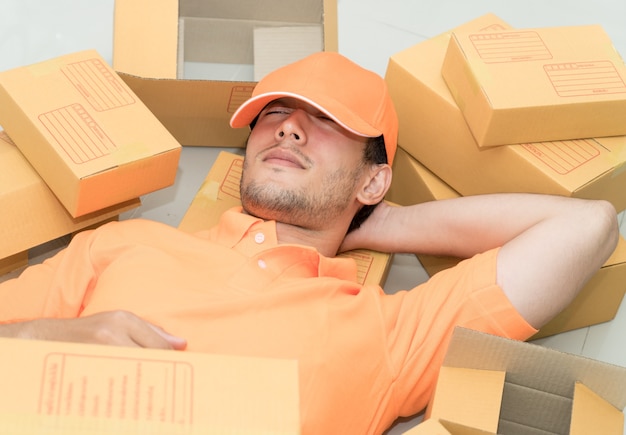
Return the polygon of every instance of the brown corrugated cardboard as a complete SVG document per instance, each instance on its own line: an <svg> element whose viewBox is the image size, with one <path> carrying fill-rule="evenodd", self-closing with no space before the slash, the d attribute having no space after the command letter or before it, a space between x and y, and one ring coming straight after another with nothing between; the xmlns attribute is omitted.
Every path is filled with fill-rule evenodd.
<svg viewBox="0 0 626 435"><path fill-rule="evenodd" d="M385 78L399 115L399 145L463 196L495 192L526 192L556 194L585 198L599 198L609 200L620 211L626 209L626 173L623 169L626 161L626 136L604 138L479 148L460 110L441 76L441 68L451 33L444 33L393 55L390 59ZM493 15L486 15L456 28L465 31L479 31L483 29L503 28L507 25Z"/></svg>
<svg viewBox="0 0 626 435"><path fill-rule="evenodd" d="M411 156L402 147L398 147L393 165L393 176L391 185L385 199L400 205L407 205L416 204L428 201L457 197L461 195L453 189L418 161Z"/></svg>
<svg viewBox="0 0 626 435"><path fill-rule="evenodd" d="M23 251L16 254L11 255L5 258L0 258L0 276L1 276L17 269L26 266L28 263L29 258L28 255L28 251Z"/></svg>
<svg viewBox="0 0 626 435"><path fill-rule="evenodd" d="M173 184L175 178L181 146L95 51L88 50L0 73L0 122L24 155L73 217L83 216Z"/></svg>
<svg viewBox="0 0 626 435"><path fill-rule="evenodd" d="M0 343L4 352L12 357L0 359L0 375L4 393L0 398L0 433L66 435L91 433L106 434L164 434L263 433L300 434L298 372L298 361L97 345L1 338Z"/></svg>
<svg viewBox="0 0 626 435"><path fill-rule="evenodd" d="M25 264L24 258L28 259L28 250L49 241L107 221L116 218L119 214L137 207L142 203L136 198L79 218L73 218L67 211L5 133L0 130L0 211L0 241L0 259L11 257L16 261L5 260L10 264L3 272L7 272Z"/></svg>
<svg viewBox="0 0 626 435"><path fill-rule="evenodd" d="M180 229L187 232L195 232L208 229L215 225L223 212L233 207L241 205L239 191L239 186L243 163L243 156L223 151L218 156L202 185L196 194L190 206L179 224ZM387 277L392 259L392 255L368 250L355 250L340 254L340 256L354 258L357 264L357 277L359 282L363 284L374 284L383 285Z"/></svg>
<svg viewBox="0 0 626 435"><path fill-rule="evenodd" d="M620 135L626 135L626 67L605 31L598 25L585 26L553 27L535 29L507 30L495 32L453 31L441 71L479 146L488 146Z"/></svg>
<svg viewBox="0 0 626 435"><path fill-rule="evenodd" d="M403 432L403 435L496 435L495 433L481 430L445 420L429 419L422 422L416 426L405 432Z"/></svg>
<svg viewBox="0 0 626 435"><path fill-rule="evenodd" d="M512 340L456 327L448 349L436 389L426 414L427 417L452 421L490 432L496 432L493 428L497 424L497 432L510 435L534 433L588 434L595 433L623 435L623 410L626 405L626 368L613 365L527 343ZM503 383L492 382L484 383L485 378L496 380L504 375ZM459 399L463 402L461 407L454 405ZM585 428L593 427L593 432L584 432ZM494 423L493 415L498 416ZM494 386L488 389L484 385Z"/></svg>
<svg viewBox="0 0 626 435"><path fill-rule="evenodd" d="M249 97L256 82L264 73L316 51L337 51L337 0L307 0L299 2L297 8L284 0L270 0L262 2L246 0L238 2L186 0L161 0L157 9L151 0L115 0L113 67L176 138L184 145L243 147L247 134L246 129L230 129L228 121L240 104ZM280 44L276 45L276 33L280 34Z"/></svg>
<svg viewBox="0 0 626 435"><path fill-rule="evenodd" d="M534 339L609 321L614 318L626 292L626 240L621 236L616 249L603 266L591 279L567 308L542 328L533 338ZM388 199L402 205L416 204L427 201L446 199L460 196L440 179L399 147L394 163L394 175L390 191L392 194ZM442 270L455 266L461 260L455 257L426 255L416 255L429 277Z"/></svg>

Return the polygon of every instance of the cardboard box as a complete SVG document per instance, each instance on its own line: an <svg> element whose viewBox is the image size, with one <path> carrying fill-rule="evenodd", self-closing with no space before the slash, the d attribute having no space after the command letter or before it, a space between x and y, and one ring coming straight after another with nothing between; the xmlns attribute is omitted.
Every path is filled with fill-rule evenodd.
<svg viewBox="0 0 626 435"><path fill-rule="evenodd" d="M479 146L488 146L620 135L626 135L626 67L605 31L598 25L588 26L554 27L535 29L509 30L495 32L453 31L441 71Z"/></svg>
<svg viewBox="0 0 626 435"><path fill-rule="evenodd" d="M161 0L157 9L151 0L115 0L113 67L176 138L184 145L243 147L248 133L245 129L231 129L229 125L230 118L239 105L249 97L258 79L267 72L317 51L337 51L337 0L302 0L294 7L292 3L284 0L250 1Z"/></svg>
<svg viewBox="0 0 626 435"><path fill-rule="evenodd" d="M241 205L239 187L243 164L243 156L223 151L218 156L201 187L196 194L190 206L179 224L179 229L188 232L195 232L208 229L217 224L223 212L233 207ZM354 258L357 264L357 280L362 284L384 285L390 268L393 256L389 254L368 250L352 250L338 255L342 257Z"/></svg>
<svg viewBox="0 0 626 435"><path fill-rule="evenodd" d="M26 266L28 263L29 258L28 255L28 251L24 251L11 255L5 258L0 258L0 276L4 275L19 268Z"/></svg>
<svg viewBox="0 0 626 435"><path fill-rule="evenodd" d="M5 393L0 396L0 433L83 434L87 433L166 434L247 433L300 434L299 409L298 366L296 360L286 360L70 343L0 338L0 346L11 358L0 359L0 376Z"/></svg>
<svg viewBox="0 0 626 435"><path fill-rule="evenodd" d="M626 292L626 241L623 236L620 236L617 247L613 253L596 274L590 279L577 296L563 311L540 329L541 330L530 339L536 339L588 326L606 322L614 319Z"/></svg>
<svg viewBox="0 0 626 435"><path fill-rule="evenodd" d="M0 123L26 157L73 217L83 216L173 184L176 174L181 146L95 51L88 50L0 73Z"/></svg>
<svg viewBox="0 0 626 435"><path fill-rule="evenodd" d="M489 432L444 420L428 419L415 426L407 431L403 432L404 435L496 435Z"/></svg>
<svg viewBox="0 0 626 435"><path fill-rule="evenodd" d="M626 136L604 138L479 148L476 143L462 113L441 76L441 68L450 36L448 32L420 43L393 55L390 59L385 77L399 116L399 143L401 147L460 194L465 196L492 192L529 192L608 200L620 211L626 209L626 173L623 169L626 161ZM459 31L479 31L483 29L503 28L507 25L494 15L486 15L458 27Z"/></svg>
<svg viewBox="0 0 626 435"><path fill-rule="evenodd" d="M453 189L413 157L401 147L398 147L394 158L392 182L385 199L400 205L410 205L435 200L459 197L461 195Z"/></svg>
<svg viewBox="0 0 626 435"><path fill-rule="evenodd" d="M7 272L25 264L28 259L28 250L49 241L116 218L119 214L137 207L141 204L140 199L136 198L78 218L73 218L58 200L49 188L20 152L5 132L0 131L0 211L0 241L0 259L5 259L6 267L0 268L0 272Z"/></svg>
<svg viewBox="0 0 626 435"><path fill-rule="evenodd" d="M622 411L626 405L626 368L613 365L527 343L507 339L456 327L438 378L437 386L426 413L426 419L445 420L482 430L488 433L503 433L509 435L534 433L585 434L595 433L623 435L624 416Z"/></svg>
<svg viewBox="0 0 626 435"><path fill-rule="evenodd" d="M620 236L616 249L598 272L594 275L568 307L549 322L530 339L535 339L609 321L615 317L626 292L626 239ZM390 191L392 194L388 199L403 205L417 204L422 202L452 198L460 196L440 179L399 147L394 163L394 175ZM455 257L418 254L417 258L429 276L456 265L461 260Z"/></svg>

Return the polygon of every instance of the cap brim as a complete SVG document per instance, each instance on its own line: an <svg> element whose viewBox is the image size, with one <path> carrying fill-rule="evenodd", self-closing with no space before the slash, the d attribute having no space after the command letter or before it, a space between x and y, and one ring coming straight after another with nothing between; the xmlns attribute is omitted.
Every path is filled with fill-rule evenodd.
<svg viewBox="0 0 626 435"><path fill-rule="evenodd" d="M303 95L297 93L283 92L271 92L258 95L251 98L241 105L232 116L230 122L230 126L234 128L242 128L250 125L267 104L275 100L282 98L294 98L304 102L318 109L345 129L354 134L364 137L377 137L384 134L365 122L364 122L347 108L335 100L328 98L316 98L316 101Z"/></svg>

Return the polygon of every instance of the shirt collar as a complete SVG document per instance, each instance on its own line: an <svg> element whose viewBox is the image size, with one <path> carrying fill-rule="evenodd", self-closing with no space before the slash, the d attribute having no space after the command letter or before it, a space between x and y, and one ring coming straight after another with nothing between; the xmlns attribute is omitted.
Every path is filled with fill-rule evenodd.
<svg viewBox="0 0 626 435"><path fill-rule="evenodd" d="M218 225L211 229L210 238L220 244L233 248L243 242L247 235L253 232L263 231L266 243L260 245L253 251L260 251L278 246L275 221L266 221L244 213L241 205L230 209L223 213L221 217ZM320 254L312 247L301 245L282 245L285 246L297 246L302 249L308 249L314 252L319 257L318 270L320 276L331 276L356 282L357 280L357 268L355 260L350 258L326 257Z"/></svg>

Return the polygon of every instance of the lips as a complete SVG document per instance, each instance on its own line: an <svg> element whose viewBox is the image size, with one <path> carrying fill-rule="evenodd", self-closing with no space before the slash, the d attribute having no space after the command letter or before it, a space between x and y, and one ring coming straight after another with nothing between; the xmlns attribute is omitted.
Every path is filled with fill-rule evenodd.
<svg viewBox="0 0 626 435"><path fill-rule="evenodd" d="M299 157L293 153L289 151L282 149L272 149L264 155L262 160L265 162L270 162L283 165L297 167L305 170L305 165Z"/></svg>

